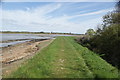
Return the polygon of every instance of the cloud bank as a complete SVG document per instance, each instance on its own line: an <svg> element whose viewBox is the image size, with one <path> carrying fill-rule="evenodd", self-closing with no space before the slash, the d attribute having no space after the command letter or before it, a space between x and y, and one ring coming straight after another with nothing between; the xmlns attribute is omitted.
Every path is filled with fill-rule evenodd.
<svg viewBox="0 0 120 80"><path fill-rule="evenodd" d="M64 14L61 16L54 17L54 13L53 15L49 15L47 14L51 14L57 10L58 10L64 5L61 3L52 3L54 4L50 4L34 8L30 9L32 8L26 7L25 9L27 10L0 10L0 13L4 14L2 16L2 30L9 30L16 31L14 30L25 31L39 31L56 32L66 32L81 33L85 33L85 31L89 28L93 28L94 25L99 23L101 19L101 17L93 18L95 19L86 20L82 22L76 23L78 22L70 21L70 20L75 18L78 17L80 18L86 16L98 15L102 13L106 13L111 10L110 9L100 10L92 12L84 13L85 14L80 14L70 15L72 16L65 14ZM93 27L90 27L91 26Z"/></svg>

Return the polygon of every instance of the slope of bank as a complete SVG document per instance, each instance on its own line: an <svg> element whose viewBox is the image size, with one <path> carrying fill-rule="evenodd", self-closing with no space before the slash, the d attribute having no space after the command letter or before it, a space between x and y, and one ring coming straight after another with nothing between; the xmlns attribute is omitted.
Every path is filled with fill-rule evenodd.
<svg viewBox="0 0 120 80"><path fill-rule="evenodd" d="M3 76L8 75L13 71L15 70L20 66L28 59L34 56L35 54L36 56L36 52L40 51L39 52L45 47L49 45L53 40L54 39L49 39L47 40L32 41L31 41L23 43L18 44L11 46L2 48L2 71L3 75L2 73Z"/></svg>
<svg viewBox="0 0 120 80"><path fill-rule="evenodd" d="M78 44L74 41L74 37L57 37L57 39L53 41L50 45L46 47L40 52L35 56L23 65L16 71L11 74L12 75L6 76L9 78L117 78L118 76L118 70L114 67L109 64L104 60L102 59L97 55L86 48Z"/></svg>

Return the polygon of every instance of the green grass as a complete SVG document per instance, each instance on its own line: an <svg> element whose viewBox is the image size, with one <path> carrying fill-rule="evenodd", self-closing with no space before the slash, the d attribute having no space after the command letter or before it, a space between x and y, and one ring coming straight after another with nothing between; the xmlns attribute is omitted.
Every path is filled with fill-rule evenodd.
<svg viewBox="0 0 120 80"><path fill-rule="evenodd" d="M118 69L116 69L116 68L112 66L100 57L95 53L80 45L76 43L75 42L73 39L68 38L69 42L70 40L71 42L76 49L82 56L87 66L88 66L90 71L92 71L96 79L97 78L118 78Z"/></svg>
<svg viewBox="0 0 120 80"><path fill-rule="evenodd" d="M116 68L112 66L102 59L97 55L86 48L78 44L74 41L74 37L57 37L50 45L45 48L35 56L31 59L29 60L19 68L19 69L8 76L6 77L11 78L117 78L118 76L118 72Z"/></svg>

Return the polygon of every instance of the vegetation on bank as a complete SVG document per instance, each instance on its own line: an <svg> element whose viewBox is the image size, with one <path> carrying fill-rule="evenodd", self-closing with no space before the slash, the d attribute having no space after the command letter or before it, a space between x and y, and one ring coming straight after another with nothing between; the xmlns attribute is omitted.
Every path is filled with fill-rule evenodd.
<svg viewBox="0 0 120 80"><path fill-rule="evenodd" d="M120 69L120 0L116 5L116 10L109 13L104 16L103 17L103 23L100 25L99 25L97 30L95 31L92 29L87 30L86 34L87 35L81 38L76 39L76 41L84 46L89 48L91 50L99 54L104 59L108 62L117 67Z"/></svg>
<svg viewBox="0 0 120 80"><path fill-rule="evenodd" d="M12 73L8 78L94 78L92 79L101 78L118 78L118 70L114 67L112 66L93 52L75 42L74 37L57 37L50 45L45 48L35 56L27 62L21 66L18 70Z"/></svg>

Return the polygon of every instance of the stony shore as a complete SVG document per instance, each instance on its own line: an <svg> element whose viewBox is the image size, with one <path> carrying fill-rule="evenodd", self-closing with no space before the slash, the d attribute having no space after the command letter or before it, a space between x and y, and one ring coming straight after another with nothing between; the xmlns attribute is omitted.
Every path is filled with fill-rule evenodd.
<svg viewBox="0 0 120 80"><path fill-rule="evenodd" d="M37 40L33 40L26 42L14 45L7 47L2 48L2 53L1 58L2 56L2 62L1 60L2 64L2 68L3 76L5 73L5 75L11 72L14 67L20 65L22 60L22 63L24 59L25 60L32 57L33 56L37 53L37 51L41 50L43 48L49 44L52 40L53 39L35 39Z"/></svg>

